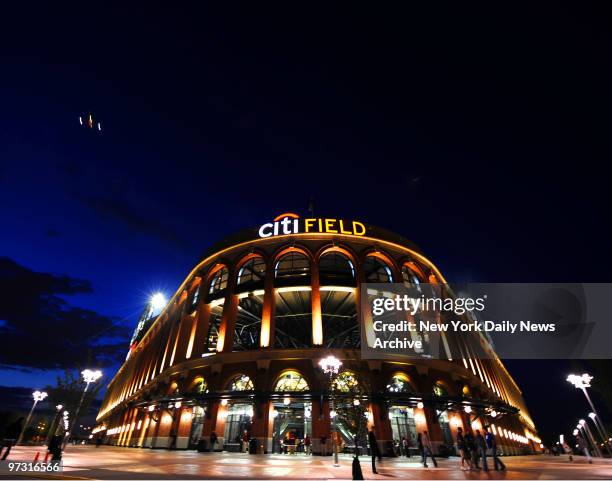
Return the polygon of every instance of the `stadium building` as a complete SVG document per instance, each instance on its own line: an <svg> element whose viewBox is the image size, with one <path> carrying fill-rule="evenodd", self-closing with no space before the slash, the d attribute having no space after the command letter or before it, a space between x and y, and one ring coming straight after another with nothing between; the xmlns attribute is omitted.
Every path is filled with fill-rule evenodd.
<svg viewBox="0 0 612 481"><path fill-rule="evenodd" d="M183 449L209 449L212 432L217 436L216 450L237 451L246 432L259 452L276 453L309 435L313 454L332 454L332 440L341 451L351 451L363 436L364 426L373 427L383 453L394 455L398 441L405 437L414 450L417 432L428 431L438 454L453 453L457 427L480 429L486 425L497 435L499 447L507 454L531 453L540 450L540 442L519 388L498 357L483 359L470 355L470 342L482 345L487 340L479 335L445 338L445 344L461 343L462 358L417 359L397 353L380 360L362 359L360 326L366 314L360 306L360 286L365 283L402 283L412 286L422 283L446 285L442 274L412 243L394 233L355 221L319 218L302 219L289 212L258 228L246 230L212 247L192 270L169 301L162 306L151 301L139 321L126 360L108 386L94 433L108 444L129 447ZM332 355L343 363L338 373L331 378L320 368L320 360Z"/></svg>

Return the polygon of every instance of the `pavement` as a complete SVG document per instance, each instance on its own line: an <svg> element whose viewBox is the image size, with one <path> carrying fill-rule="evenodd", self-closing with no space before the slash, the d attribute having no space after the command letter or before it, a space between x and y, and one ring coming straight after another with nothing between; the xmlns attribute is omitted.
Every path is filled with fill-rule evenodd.
<svg viewBox="0 0 612 481"><path fill-rule="evenodd" d="M312 479L352 479L352 456L340 454L340 467L334 467L332 457L297 455L251 455L239 453L198 453L194 451L174 451L102 446L98 448L87 446L69 446L64 453L62 473L53 474L31 473L8 474L5 465L0 474L0 479L100 479L104 480L131 479ZM612 479L612 459L595 459L593 464L587 464L582 456L575 457L573 462L569 462L566 456L560 457L538 455L534 456L510 456L502 458L507 467L505 472L465 472L460 470L459 458L439 459L437 468L424 468L416 458L385 458L378 465L378 474L372 474L370 457L360 456L362 471L365 479L389 480L416 479L504 480L527 479L545 480L566 479ZM7 461L31 462L38 451L44 459L44 447L14 447Z"/></svg>

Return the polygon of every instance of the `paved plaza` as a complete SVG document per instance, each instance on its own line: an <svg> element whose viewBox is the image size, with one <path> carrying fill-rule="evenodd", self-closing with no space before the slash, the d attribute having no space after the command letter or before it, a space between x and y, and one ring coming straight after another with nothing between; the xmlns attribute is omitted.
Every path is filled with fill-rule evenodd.
<svg viewBox="0 0 612 481"><path fill-rule="evenodd" d="M18 478L93 479L341 479L351 479L351 456L340 455L340 467L333 467L331 457L296 455L251 455L239 453L199 453L192 451L175 451L108 447L70 446L64 454L64 471L61 475L21 474ZM579 456L572 464L565 457L541 456L503 457L508 469L504 472L460 472L458 458L440 459L438 468L423 468L416 458L386 458L379 464L378 475L371 474L370 458L364 456L360 458L365 479L542 479L612 479L612 460L595 460L594 464L589 465ZM26 447L13 448L9 460L32 461L38 450L44 458L44 448Z"/></svg>

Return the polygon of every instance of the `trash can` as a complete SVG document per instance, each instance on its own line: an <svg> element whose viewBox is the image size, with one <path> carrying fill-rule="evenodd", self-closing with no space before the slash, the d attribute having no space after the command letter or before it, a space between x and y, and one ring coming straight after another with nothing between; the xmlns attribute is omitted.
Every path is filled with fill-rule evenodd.
<svg viewBox="0 0 612 481"><path fill-rule="evenodd" d="M257 449L258 443L256 438L251 438L249 441L249 454L257 454Z"/></svg>

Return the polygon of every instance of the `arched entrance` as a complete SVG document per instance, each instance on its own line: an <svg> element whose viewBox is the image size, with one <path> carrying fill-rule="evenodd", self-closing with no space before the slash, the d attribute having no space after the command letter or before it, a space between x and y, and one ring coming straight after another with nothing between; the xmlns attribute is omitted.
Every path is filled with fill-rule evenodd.
<svg viewBox="0 0 612 481"><path fill-rule="evenodd" d="M192 413L192 418L190 434L188 447L191 449L196 449L202 437L202 434L206 411L206 407L204 403L196 400L196 404L193 406ZM189 390L192 395L198 396L208 392L207 383L203 377L196 377L191 384Z"/></svg>
<svg viewBox="0 0 612 481"><path fill-rule="evenodd" d="M402 454L406 455L416 452L417 448L417 438L416 425L413 408L409 406L409 397L415 395L415 391L409 381L408 376L402 373L398 373L392 377L389 383L386 387L388 392L396 398L390 402L389 415L394 443L402 448ZM406 441L408 452L404 449L403 439L407 440ZM406 396L397 396L402 394Z"/></svg>
<svg viewBox="0 0 612 481"><path fill-rule="evenodd" d="M240 400L236 401L230 401L224 400L220 403L226 407L224 435L224 450L231 451L246 451L248 448L248 442L244 442L251 437L250 436L253 413L254 413L252 403ZM240 375L233 378L229 384L229 390L233 393L249 391L254 391L254 385L251 379L245 375Z"/></svg>
<svg viewBox="0 0 612 481"><path fill-rule="evenodd" d="M275 398L272 402L273 406L272 416L274 417L273 425L272 452L288 454L303 453L309 453L309 449L304 444L304 438L312 436L312 427L311 414L312 404L301 396L292 396L291 393L303 393L310 390L308 383L298 371L287 371L278 378L273 391L278 394L283 393Z"/></svg>

